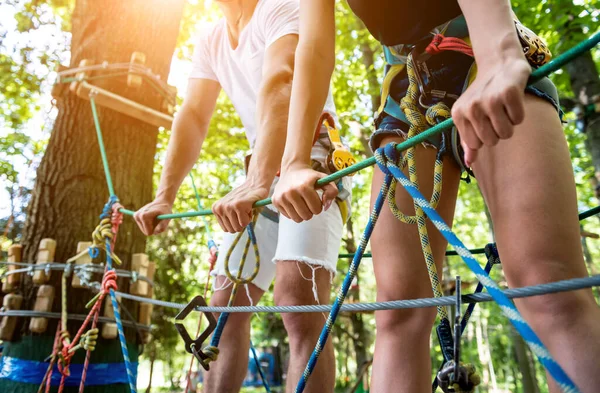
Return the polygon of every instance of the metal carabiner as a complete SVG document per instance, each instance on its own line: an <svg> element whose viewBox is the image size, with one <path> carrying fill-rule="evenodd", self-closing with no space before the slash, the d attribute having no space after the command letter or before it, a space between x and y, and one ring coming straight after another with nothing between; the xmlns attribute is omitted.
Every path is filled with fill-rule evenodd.
<svg viewBox="0 0 600 393"><path fill-rule="evenodd" d="M175 327L178 332L184 341L186 351L189 353L194 355L206 371L210 369L207 361L208 357L201 349L205 340L210 336L215 329L217 324L215 318L212 313L200 313L206 316L209 324L207 328L196 338L193 340L182 323L178 322L175 323ZM196 296L175 318L176 321L182 321L193 311L198 307L205 307L208 305L202 296Z"/></svg>

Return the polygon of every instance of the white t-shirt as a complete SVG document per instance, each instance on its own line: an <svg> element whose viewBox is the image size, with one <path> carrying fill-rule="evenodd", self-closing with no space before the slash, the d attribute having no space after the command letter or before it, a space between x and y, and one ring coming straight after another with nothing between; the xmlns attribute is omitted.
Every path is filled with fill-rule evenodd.
<svg viewBox="0 0 600 393"><path fill-rule="evenodd" d="M252 147L256 139L256 115L257 99L263 75L262 71L265 52L269 46L283 36L290 34L299 34L299 5L298 0L259 0L251 19L240 35L237 48L233 50L230 42L226 22L224 18L211 27L200 32L193 56L193 66L190 79L208 79L217 81L228 95L241 119L245 129L247 139ZM324 110L335 116L335 106L330 92Z"/></svg>

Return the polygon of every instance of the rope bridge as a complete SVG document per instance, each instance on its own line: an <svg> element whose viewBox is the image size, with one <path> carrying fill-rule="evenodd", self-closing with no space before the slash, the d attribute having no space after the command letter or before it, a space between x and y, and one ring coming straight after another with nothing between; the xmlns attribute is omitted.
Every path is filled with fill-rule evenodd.
<svg viewBox="0 0 600 393"><path fill-rule="evenodd" d="M352 258L352 262L334 303L330 306L252 307L233 307L233 300L238 287L248 282L253 278L242 278L240 268L237 276L228 275L235 285L227 307L195 307L198 312L222 312L209 349L216 353L221 331L230 312L330 312L327 320L303 374L296 388L297 393L302 393L340 312L423 307L438 307L443 318L445 312L444 306L459 304L461 300L472 304L484 301L495 301L564 392L574 393L580 391L552 357L509 299L586 288L600 285L600 276L596 276L503 291L497 285L489 276L489 269L484 270L472 255L476 253L484 253L485 249L468 250L432 207L436 201L427 201L420 192L413 177L409 180L400 169L406 164L398 153L408 150L407 157L415 146L454 126L453 119L449 118L429 128L412 133L406 141L398 144L391 144L377 150L374 156L319 180L316 186L322 186L376 164L385 175L385 180L376 201L361 239L357 252L353 254L341 254L340 258ZM439 292L435 298L427 299L401 300L390 302L342 305L363 257L371 256L365 252L376 222L386 200L392 200L396 181L400 183L414 199L415 210L422 212L421 219L427 217L455 250L446 255L459 255L478 279L480 284L478 290L486 289L488 294L478 293L457 298L441 296ZM186 307L179 304L144 298L117 292L114 280L115 272L112 266L113 235L117 235L113 224L112 232L100 231L96 248L106 249L107 260L105 276L100 296L111 296L124 358L127 365L130 389L135 393L135 383L128 355L116 296L181 309ZM114 208L115 212L132 216L134 211L120 207L113 185L95 101L92 93L90 100L105 176L110 197L101 218L106 220L108 211ZM556 71L576 57L593 48L600 42L600 32L589 38L550 62L536 69L531 75L528 84L534 83ZM212 215L212 209L201 209L196 211L161 215L157 219L172 219ZM257 252L256 242L252 223L248 228L249 238L245 248L245 256L251 243ZM579 218L584 219L600 212L600 206L581 214ZM264 199L254 204L257 208L271 204L271 199ZM463 319L465 323L471 313L468 309ZM96 313L93 323L94 327L98 317ZM65 340L66 348L72 348ZM57 342L60 336L57 331Z"/></svg>

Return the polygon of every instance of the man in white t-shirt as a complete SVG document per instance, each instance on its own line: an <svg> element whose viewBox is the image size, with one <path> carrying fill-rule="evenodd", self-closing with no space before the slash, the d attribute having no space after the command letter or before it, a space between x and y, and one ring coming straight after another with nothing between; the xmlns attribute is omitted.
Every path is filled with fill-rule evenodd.
<svg viewBox="0 0 600 393"><path fill-rule="evenodd" d="M211 28L202 31L196 46L186 99L174 123L166 161L155 200L138 211L135 216L138 225L146 235L161 233L166 229L169 221L157 221L156 216L170 213L178 188L197 159L221 88L228 94L243 123L253 154L248 167L246 181L213 206L213 212L226 233L214 272L216 289L210 304L226 306L231 290L231 284L226 277L224 260L237 232L242 231L251 220L253 203L269 196L281 163L285 143L295 52L298 41L299 16L298 0L240 0L218 3L225 17ZM311 220L302 222L302 217L291 220L273 213L259 215L255 228L262 263L257 276L237 297L236 305L256 304L276 276L274 295L277 305L328 303L344 224L339 204L329 204ZM250 329L250 314L233 313L229 317L219 344L220 354L205 378L204 393L239 392L247 369ZM281 315L288 334L291 354L287 376L288 391L293 391L309 358L325 318L315 313ZM335 375L334 353L330 341L320 356L320 361L307 386L307 392L333 392ZM312 156L315 165L327 168L325 160L331 146L325 130L315 145ZM247 234L245 234L230 257L230 272L236 276ZM250 252L243 271L243 278L251 275L255 260L254 253ZM333 101L329 95L324 111L336 116ZM325 194L336 193L335 185L322 189ZM343 188L350 189L346 180Z"/></svg>

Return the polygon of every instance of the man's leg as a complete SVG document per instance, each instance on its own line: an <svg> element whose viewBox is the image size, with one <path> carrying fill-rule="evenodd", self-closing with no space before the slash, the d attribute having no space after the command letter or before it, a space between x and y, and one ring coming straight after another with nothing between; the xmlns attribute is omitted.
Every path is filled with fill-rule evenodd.
<svg viewBox="0 0 600 393"><path fill-rule="evenodd" d="M275 255L276 264L275 301L278 305L329 304L332 274L334 274L344 227L338 205L333 204L330 209L305 222L296 223L282 216L280 220L278 245ZM318 313L283 313L282 317L289 339L291 355L287 375L287 392L293 392L307 364L326 319L326 315ZM335 361L333 347L329 339L327 344L320 355L316 368L308 381L305 392L310 393L333 393L335 381Z"/></svg>
<svg viewBox="0 0 600 393"><path fill-rule="evenodd" d="M431 390L431 375L430 340L432 327L436 317L436 308L379 311L375 313L377 332L374 355L372 379L372 391L379 393L403 393L426 392ZM419 238L418 226L402 223L393 215L386 203L382 210L372 236L371 243L374 269L377 285L377 301L385 301L431 297L433 294ZM460 174L460 170L453 160L449 158L444 161L442 196L437 210L447 223L452 224ZM418 145L415 152L420 189L424 196L430 197L433 189L433 169L437 152L435 148ZM440 273L447 243L429 221L427 225L431 246L438 272ZM396 195L396 202L401 211L410 215L414 214L413 198L398 184ZM378 194L385 175L376 167L372 182L371 205ZM392 142L398 143L404 140L400 137L384 137L379 146Z"/></svg>
<svg viewBox="0 0 600 393"><path fill-rule="evenodd" d="M556 111L549 103L527 94L526 99L526 119L515 131L511 139L499 142L496 147L482 148L473 167L493 219L497 242L504 272L511 288L587 276L582 253L577 215L577 198L569 151ZM597 392L600 381L597 362L600 355L600 311L589 289L516 300L518 307L554 357L583 392ZM560 391L554 386L552 392Z"/></svg>
<svg viewBox="0 0 600 393"><path fill-rule="evenodd" d="M204 393L237 393L240 389L247 372L250 343L250 331L251 313L231 313L223 331L219 346L219 355L217 361L211 362L210 371L205 374ZM229 288L217 291L213 294L210 304L214 306L227 306L231 291L231 285L226 277L218 276L215 281L217 288L229 283ZM254 284L248 284L248 288L253 304L257 304L264 292ZM246 306L250 304L245 288L240 288L236 297L235 306ZM216 313L215 318L220 317Z"/></svg>
<svg viewBox="0 0 600 393"><path fill-rule="evenodd" d="M323 268L316 269L303 263L294 261L283 261L277 263L276 272L275 299L276 304L280 306L316 304L328 304L331 287L331 273ZM293 392L303 372L317 341L326 319L325 315L318 313L283 313L282 318L288 334L291 354L287 373L286 392ZM335 381L335 361L333 347L329 339L319 358L319 361L306 387L305 392L310 393L316 392L323 393L333 392ZM313 294L313 286L316 285L318 296L318 303Z"/></svg>
<svg viewBox="0 0 600 393"><path fill-rule="evenodd" d="M204 393L237 393L241 388L245 376L247 372L250 341L250 332L251 314L231 313L221 336L217 361L212 362L210 372L206 373L204 388ZM260 215L254 228L261 261L258 274L252 284L248 284L248 292L245 286L239 286L234 304L247 306L251 304L256 305L265 291L269 288L275 274L275 266L272 262L277 242L277 224ZM225 258L236 236L232 234L225 234L213 275L217 275L213 287L213 293L210 304L216 306L227 306L233 284L226 278L225 265ZM229 264L231 274L236 277L248 234L244 233L239 242L231 254ZM250 277L255 267L255 257L254 252L250 251L247 256L243 271L242 277Z"/></svg>

